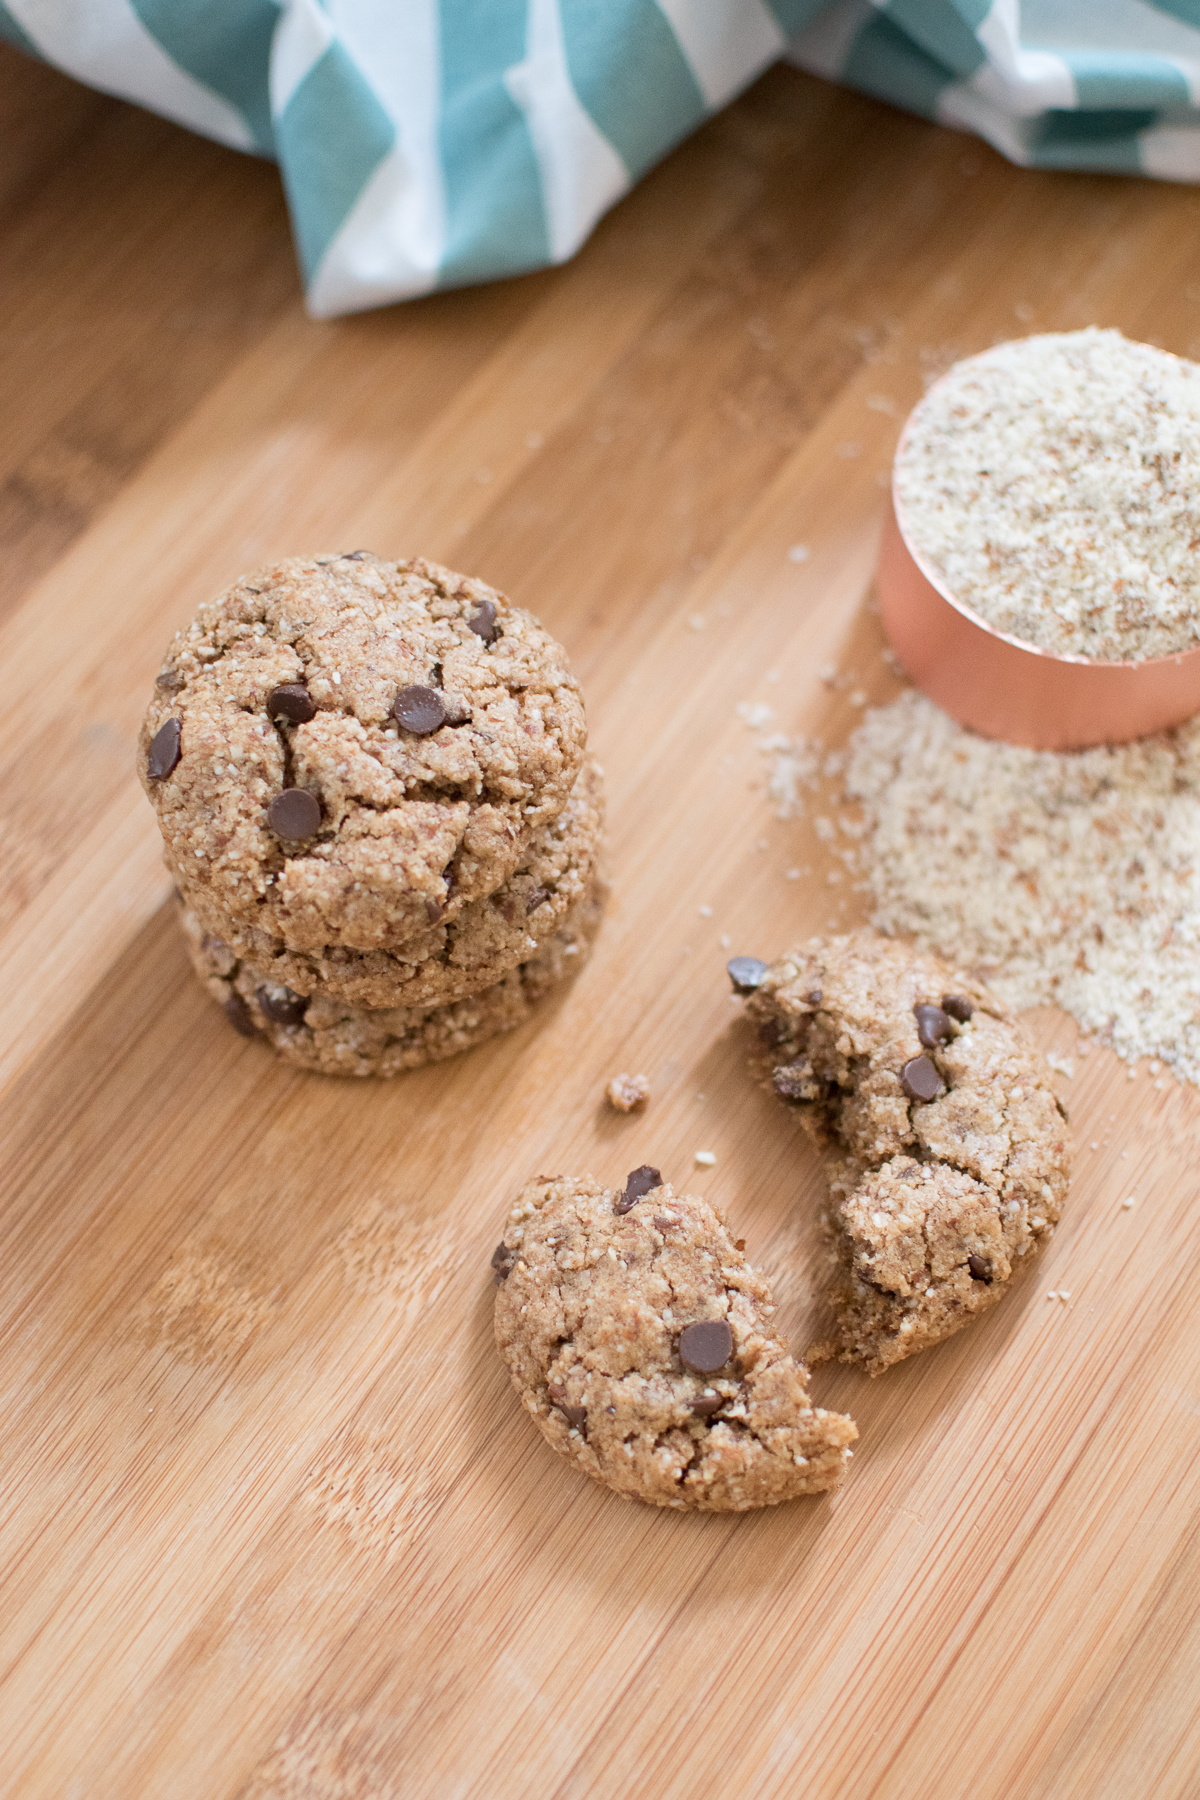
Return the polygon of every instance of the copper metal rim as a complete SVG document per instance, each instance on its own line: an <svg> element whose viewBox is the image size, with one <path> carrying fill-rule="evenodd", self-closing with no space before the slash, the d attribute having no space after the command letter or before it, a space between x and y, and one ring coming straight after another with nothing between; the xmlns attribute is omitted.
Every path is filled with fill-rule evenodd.
<svg viewBox="0 0 1200 1800"><path fill-rule="evenodd" d="M884 630L913 683L954 719L983 735L1034 748L1061 750L1128 741L1180 723L1200 711L1200 648L1139 663L1092 662L1075 658L1059 658L997 631L957 600L906 540L894 482L880 549L877 583Z"/></svg>

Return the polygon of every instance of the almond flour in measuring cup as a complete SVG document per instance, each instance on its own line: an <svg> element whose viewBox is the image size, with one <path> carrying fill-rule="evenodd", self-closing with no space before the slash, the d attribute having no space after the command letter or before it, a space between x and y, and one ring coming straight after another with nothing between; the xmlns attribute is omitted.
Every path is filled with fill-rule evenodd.
<svg viewBox="0 0 1200 1800"><path fill-rule="evenodd" d="M1090 329L1008 342L955 365L913 411L896 462L896 493L906 537L963 604L996 629L1058 656L1125 662L1165 656L1200 645L1200 366L1110 330Z"/></svg>

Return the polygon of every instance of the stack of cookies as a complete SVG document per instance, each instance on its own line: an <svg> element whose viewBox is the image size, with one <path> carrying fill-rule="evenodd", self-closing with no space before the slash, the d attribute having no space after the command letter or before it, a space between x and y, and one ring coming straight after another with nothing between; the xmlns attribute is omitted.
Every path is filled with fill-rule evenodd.
<svg viewBox="0 0 1200 1800"><path fill-rule="evenodd" d="M358 550L338 557L287 560L242 578L207 606L171 646L143 726L139 768L163 835L194 968L239 1033L265 1036L287 1060L326 1074L386 1076L449 1056L521 1023L542 994L580 967L599 921L603 895L597 866L603 823L602 771L586 754L585 710L564 650L531 615L488 586L422 560L392 563Z"/></svg>

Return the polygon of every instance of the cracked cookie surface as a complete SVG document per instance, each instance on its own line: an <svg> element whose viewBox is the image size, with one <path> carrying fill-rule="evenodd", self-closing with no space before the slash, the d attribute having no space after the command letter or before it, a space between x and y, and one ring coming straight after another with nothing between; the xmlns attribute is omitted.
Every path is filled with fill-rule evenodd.
<svg viewBox="0 0 1200 1800"><path fill-rule="evenodd" d="M771 1294L765 1278L749 1266L718 1212L705 1200L675 1193L653 1170L642 1169L621 1190L589 1177L540 1177L521 1190L492 1263L496 1273L495 1334L516 1390L547 1441L596 1480L624 1495L675 1508L742 1511L824 1491L841 1480L857 1431L850 1418L811 1405L805 1367L793 1358L773 1328Z"/></svg>
<svg viewBox="0 0 1200 1800"><path fill-rule="evenodd" d="M192 905L214 930L228 917L299 950L318 951L332 942L363 950L399 947L499 887L522 864L532 840L563 809L582 765L586 733L582 701L564 651L534 618L485 585L420 559L395 563L355 551L339 558L286 560L244 577L206 606L171 646L143 725L138 766L165 841L168 866Z"/></svg>
<svg viewBox="0 0 1200 1800"><path fill-rule="evenodd" d="M184 906L181 923L193 968L236 1030L246 1036L263 1036L282 1059L313 1073L355 1077L391 1077L426 1064L447 1059L528 1021L539 1001L583 967L601 921L604 887L596 877L551 938L493 985L448 1004L433 1007L359 1008L323 994L306 998L276 987L206 930L194 911Z"/></svg>
<svg viewBox="0 0 1200 1800"><path fill-rule="evenodd" d="M832 1298L838 1322L832 1339L809 1350L814 1361L832 1354L876 1372L946 1337L1001 1298L1021 1260L1047 1240L1058 1220L1070 1177L1069 1134L1048 1066L1009 1011L981 983L937 958L865 931L826 941L814 939L769 966L738 958L730 970L760 1031L775 1090L823 1147L831 1151L831 1223L841 1268Z"/></svg>
<svg viewBox="0 0 1200 1800"><path fill-rule="evenodd" d="M439 1007L495 984L511 969L535 955L556 933L593 884L603 835L604 803L602 772L594 759L588 758L563 812L534 838L522 867L493 893L471 902L454 920L433 925L401 949L361 951L334 944L317 951L293 951L263 931L238 928L232 920L209 917L210 934L221 941L236 959L250 963L263 984L302 997L318 993L358 1008Z"/></svg>

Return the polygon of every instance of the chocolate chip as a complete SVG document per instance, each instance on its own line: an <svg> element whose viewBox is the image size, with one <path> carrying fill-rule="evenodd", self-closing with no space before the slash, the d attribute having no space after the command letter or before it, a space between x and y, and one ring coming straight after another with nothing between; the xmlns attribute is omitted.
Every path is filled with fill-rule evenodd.
<svg viewBox="0 0 1200 1800"><path fill-rule="evenodd" d="M359 549L352 552L340 553L337 560L346 560L361 561L372 553L366 550Z"/></svg>
<svg viewBox="0 0 1200 1800"><path fill-rule="evenodd" d="M442 903L427 896L424 903L428 923L432 926L440 922L445 909Z"/></svg>
<svg viewBox="0 0 1200 1800"><path fill-rule="evenodd" d="M722 1319L698 1321L687 1326L680 1335L678 1348L681 1361L685 1367L697 1373L712 1374L727 1364L733 1352L733 1335L728 1322Z"/></svg>
<svg viewBox="0 0 1200 1800"><path fill-rule="evenodd" d="M779 1045L788 1037L789 1033L787 1022L782 1019L770 1019L761 1024L758 1030L758 1038L764 1043L770 1045Z"/></svg>
<svg viewBox="0 0 1200 1800"><path fill-rule="evenodd" d="M933 1048L952 1037L953 1029L949 1016L943 1009L935 1005L926 1003L914 1005L913 1011L916 1022L919 1041L925 1048Z"/></svg>
<svg viewBox="0 0 1200 1800"><path fill-rule="evenodd" d="M823 998L822 990L818 989L814 989L807 992L805 996L806 1003L817 1008L821 1005Z"/></svg>
<svg viewBox="0 0 1200 1800"><path fill-rule="evenodd" d="M477 610L467 621L468 629L489 645L495 641L497 635L495 622L498 610L493 602L485 600L479 603Z"/></svg>
<svg viewBox="0 0 1200 1800"><path fill-rule="evenodd" d="M187 679L180 671L168 667L163 669L156 678L155 686L158 691L167 692L179 691L185 684Z"/></svg>
<svg viewBox="0 0 1200 1800"><path fill-rule="evenodd" d="M240 1035L250 1038L258 1035L257 1028L243 999L235 990L231 990L224 1003L224 1011L229 1022Z"/></svg>
<svg viewBox="0 0 1200 1800"><path fill-rule="evenodd" d="M147 775L150 780L161 780L167 777L179 763L181 755L181 720L172 718L165 722L151 741L148 752Z"/></svg>
<svg viewBox="0 0 1200 1800"><path fill-rule="evenodd" d="M619 1214L626 1214L647 1193L662 1186L662 1177L658 1170L648 1165L643 1165L629 1174L625 1188L615 1204L615 1211Z"/></svg>
<svg viewBox="0 0 1200 1800"><path fill-rule="evenodd" d="M493 1252L490 1265L493 1271L494 1285L501 1285L511 1273L517 1257L516 1248L509 1248L502 1241Z"/></svg>
<svg viewBox="0 0 1200 1800"><path fill-rule="evenodd" d="M942 999L942 1010L953 1019L961 1023L965 1023L971 1019L974 1009L973 1004L967 999L961 996L953 995L945 995Z"/></svg>
<svg viewBox="0 0 1200 1800"><path fill-rule="evenodd" d="M557 1402L558 1408L572 1426L582 1431L586 1425L587 1411L585 1407Z"/></svg>
<svg viewBox="0 0 1200 1800"><path fill-rule="evenodd" d="M446 709L440 693L435 689L420 685L411 685L400 689L393 702L392 713L402 727L417 737L430 735L442 727L446 718Z"/></svg>
<svg viewBox="0 0 1200 1800"><path fill-rule="evenodd" d="M693 1399L690 1405L691 1413L698 1417L710 1417L721 1409L726 1403L725 1396L718 1394L709 1395L703 1394Z"/></svg>
<svg viewBox="0 0 1200 1800"><path fill-rule="evenodd" d="M760 959L750 956L738 956L728 960L727 969L735 993L745 995L753 992L760 986L768 970L768 965Z"/></svg>
<svg viewBox="0 0 1200 1800"><path fill-rule="evenodd" d="M968 1266L971 1277L976 1280L986 1283L990 1283L994 1280L991 1264L986 1260L975 1253L968 1253Z"/></svg>
<svg viewBox="0 0 1200 1800"><path fill-rule="evenodd" d="M285 986L272 988L264 986L257 989L256 998L261 1011L270 1021L283 1026L297 1026L303 1022L308 1004L308 999Z"/></svg>
<svg viewBox="0 0 1200 1800"><path fill-rule="evenodd" d="M278 685L269 694L267 700L267 713L272 718L281 716L291 723L305 723L315 717L318 708L305 683L297 682Z"/></svg>
<svg viewBox="0 0 1200 1800"><path fill-rule="evenodd" d="M746 1243L745 1238L740 1238L735 1240L734 1247L739 1252L744 1252Z"/></svg>
<svg viewBox="0 0 1200 1800"><path fill-rule="evenodd" d="M900 1072L900 1083L905 1094L911 1099L924 1102L932 1101L945 1090L936 1066L928 1056L922 1055L907 1061Z"/></svg>
<svg viewBox="0 0 1200 1800"><path fill-rule="evenodd" d="M305 789L289 788L284 790L271 801L267 810L268 823L278 837L288 840L301 840L309 838L319 829L321 821L321 809L316 797Z"/></svg>
<svg viewBox="0 0 1200 1800"><path fill-rule="evenodd" d="M526 902L525 912L527 916L550 899L550 891L544 888L537 888L531 892Z"/></svg>

